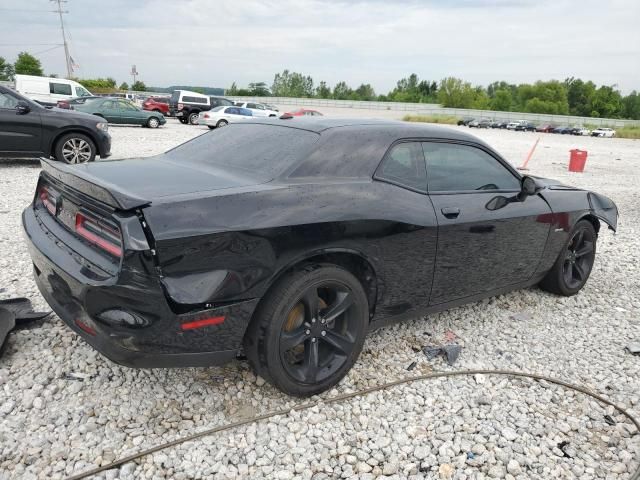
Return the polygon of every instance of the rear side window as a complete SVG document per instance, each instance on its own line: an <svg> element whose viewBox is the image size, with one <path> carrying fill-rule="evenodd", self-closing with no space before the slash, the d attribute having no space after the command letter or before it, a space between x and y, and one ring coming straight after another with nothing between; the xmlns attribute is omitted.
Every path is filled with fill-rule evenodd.
<svg viewBox="0 0 640 480"><path fill-rule="evenodd" d="M67 84L51 82L49 83L50 89L50 94L72 95L72 90L71 85Z"/></svg>
<svg viewBox="0 0 640 480"><path fill-rule="evenodd" d="M189 96L182 96L182 101L186 103L190 103L207 104L209 99L205 98Z"/></svg>
<svg viewBox="0 0 640 480"><path fill-rule="evenodd" d="M430 192L472 191L487 190L497 190L520 191L520 180L495 158L486 152L478 148L466 145L430 142L423 142L423 148L427 166L428 178L428 187Z"/></svg>
<svg viewBox="0 0 640 480"><path fill-rule="evenodd" d="M271 125L249 124L236 123L200 136L173 149L166 153L167 157L180 162L214 166L226 170L237 170L247 174L257 175L267 181L282 173L307 155L319 137L317 133L294 128Z"/></svg>
<svg viewBox="0 0 640 480"><path fill-rule="evenodd" d="M238 109L234 107L230 107L225 110L225 113L230 114L237 114Z"/></svg>
<svg viewBox="0 0 640 480"><path fill-rule="evenodd" d="M238 113L245 116L253 116L253 114L251 110L244 108L238 108L239 112Z"/></svg>
<svg viewBox="0 0 640 480"><path fill-rule="evenodd" d="M376 173L377 178L386 180L399 185L423 191L427 191L427 176L422 148L420 142L405 142L396 145L387 153Z"/></svg>

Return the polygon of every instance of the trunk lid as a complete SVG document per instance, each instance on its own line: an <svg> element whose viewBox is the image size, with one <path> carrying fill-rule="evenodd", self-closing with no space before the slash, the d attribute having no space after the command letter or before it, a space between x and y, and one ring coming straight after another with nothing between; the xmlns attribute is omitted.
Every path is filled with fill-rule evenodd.
<svg viewBox="0 0 640 480"><path fill-rule="evenodd" d="M219 167L179 162L161 155L154 157L89 163L71 166L50 160L42 159L43 170L57 180L83 193L117 209L128 210L148 206L155 200L171 197L230 188L244 187L263 183L270 179L253 175L230 172Z"/></svg>

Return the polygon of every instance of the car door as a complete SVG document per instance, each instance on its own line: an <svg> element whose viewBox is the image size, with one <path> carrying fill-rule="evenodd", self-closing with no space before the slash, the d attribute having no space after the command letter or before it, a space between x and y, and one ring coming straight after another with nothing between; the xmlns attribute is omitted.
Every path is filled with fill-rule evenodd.
<svg viewBox="0 0 640 480"><path fill-rule="evenodd" d="M384 270L385 283L383 299L376 307L376 314L382 317L399 315L421 310L428 307L433 278L437 244L437 222L432 204L427 194L425 162L420 142L414 141L404 141L394 144L385 155L374 176L375 180L387 182L384 196L388 199L390 211L394 211L392 222L387 222L387 232L376 240Z"/></svg>
<svg viewBox="0 0 640 480"><path fill-rule="evenodd" d="M431 141L422 144L426 160L429 193L438 222L438 248L430 303L434 305L492 291L527 281L532 277L541 258L550 229L551 209L539 195L521 196L521 179L512 169L480 145L463 144Z"/></svg>
<svg viewBox="0 0 640 480"><path fill-rule="evenodd" d="M38 156L42 154L42 134L41 117L39 112L35 108L25 113L21 113L16 110L19 99L7 92L0 92L0 155L4 157L11 156Z"/></svg>
<svg viewBox="0 0 640 480"><path fill-rule="evenodd" d="M128 101L124 100L119 100L118 103L120 114L121 119L121 123L130 124L141 124L145 123L146 115L142 115L140 111L132 104Z"/></svg>
<svg viewBox="0 0 640 480"><path fill-rule="evenodd" d="M116 123L114 124L122 123L121 116L117 100L105 100L97 109L102 116L110 123Z"/></svg>

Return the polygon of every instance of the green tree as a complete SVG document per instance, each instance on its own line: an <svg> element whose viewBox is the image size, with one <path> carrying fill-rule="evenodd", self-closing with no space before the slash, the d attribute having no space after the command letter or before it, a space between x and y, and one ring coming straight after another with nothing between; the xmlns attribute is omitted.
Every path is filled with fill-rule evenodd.
<svg viewBox="0 0 640 480"><path fill-rule="evenodd" d="M623 111L623 105L622 98L619 91L610 86L600 86L595 92L591 102L591 116L597 117L614 118L619 118Z"/></svg>
<svg viewBox="0 0 640 480"><path fill-rule="evenodd" d="M284 97L312 97L314 92L313 83L313 79L309 76L304 76L303 74L295 72L289 72L289 70L284 70L283 72L275 75L271 90L273 96Z"/></svg>
<svg viewBox="0 0 640 480"><path fill-rule="evenodd" d="M127 91L129 90L129 86L127 82L122 82L120 86L118 88L119 90L123 90Z"/></svg>
<svg viewBox="0 0 640 480"><path fill-rule="evenodd" d="M373 88L370 84L362 84L352 92L352 96L354 100L361 100L368 101L375 100L376 96L375 90Z"/></svg>
<svg viewBox="0 0 640 480"><path fill-rule="evenodd" d="M493 98L491 98L490 102L490 106L491 110L500 111L511 111L513 100L512 92L508 89L501 89L494 92Z"/></svg>
<svg viewBox="0 0 640 480"><path fill-rule="evenodd" d="M315 90L315 96L323 99L327 99L331 98L332 94L331 88L327 85L326 81L321 81L318 86Z"/></svg>
<svg viewBox="0 0 640 480"><path fill-rule="evenodd" d="M131 90L134 91L146 91L146 86L144 83L144 82L138 80L131 86Z"/></svg>
<svg viewBox="0 0 640 480"><path fill-rule="evenodd" d="M269 96L270 92L268 87L265 82L254 82L249 84L248 88L249 92L249 96Z"/></svg>
<svg viewBox="0 0 640 480"><path fill-rule="evenodd" d="M225 90L225 94L228 95L232 96L236 96L238 95L237 90L238 92L238 88L236 82L232 82L231 86L227 89Z"/></svg>
<svg viewBox="0 0 640 480"><path fill-rule="evenodd" d="M567 97L570 115L589 116L592 110L591 105L596 90L596 86L592 81L584 82L580 79L570 78L565 79L565 83L567 91Z"/></svg>
<svg viewBox="0 0 640 480"><path fill-rule="evenodd" d="M441 81L438 91L438 100L444 107L461 108L474 108L474 103L485 103L483 102L477 102L478 92L470 83L454 77L447 77Z"/></svg>
<svg viewBox="0 0 640 480"><path fill-rule="evenodd" d="M633 119L640 119L640 96L637 91L634 90L627 96L622 99L623 109L622 114L624 118Z"/></svg>
<svg viewBox="0 0 640 480"><path fill-rule="evenodd" d="M13 79L14 75L14 66L6 61L3 57L0 57L0 81L8 81Z"/></svg>
<svg viewBox="0 0 640 480"><path fill-rule="evenodd" d="M348 99L351 97L353 90L349 87L347 83L343 81L337 83L334 87L332 95L333 99L344 100Z"/></svg>
<svg viewBox="0 0 640 480"><path fill-rule="evenodd" d="M18 56L16 61L14 65L15 74L32 75L39 76L43 76L44 74L40 61L35 57L27 52L22 51Z"/></svg>
<svg viewBox="0 0 640 480"><path fill-rule="evenodd" d="M98 78L96 79L74 79L79 83L85 87L89 90L93 92L107 93L115 89L116 83L114 79L110 78Z"/></svg>

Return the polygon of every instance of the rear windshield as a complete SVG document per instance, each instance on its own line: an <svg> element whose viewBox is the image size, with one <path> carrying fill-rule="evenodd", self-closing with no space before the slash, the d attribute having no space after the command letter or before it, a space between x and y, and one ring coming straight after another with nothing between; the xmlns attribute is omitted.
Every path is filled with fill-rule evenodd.
<svg viewBox="0 0 640 480"><path fill-rule="evenodd" d="M255 124L233 124L202 135L167 152L167 157L179 161L219 167L253 173L271 179L281 174L306 155L319 138L319 134L295 128Z"/></svg>

